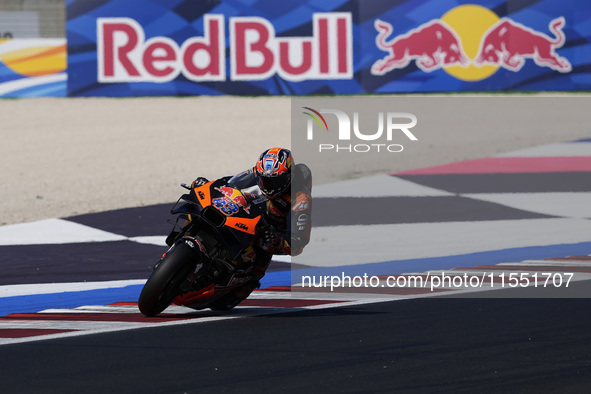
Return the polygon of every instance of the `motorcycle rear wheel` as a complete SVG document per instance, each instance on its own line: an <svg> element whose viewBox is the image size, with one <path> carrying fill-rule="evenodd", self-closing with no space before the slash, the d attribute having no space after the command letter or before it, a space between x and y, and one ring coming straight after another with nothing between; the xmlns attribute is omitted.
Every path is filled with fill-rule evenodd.
<svg viewBox="0 0 591 394"><path fill-rule="evenodd" d="M179 288L182 283L194 270L198 261L198 255L188 246L184 243L178 243L164 258L150 276L143 288L138 301L138 305L141 313L148 317L154 316L165 310L181 293Z"/></svg>

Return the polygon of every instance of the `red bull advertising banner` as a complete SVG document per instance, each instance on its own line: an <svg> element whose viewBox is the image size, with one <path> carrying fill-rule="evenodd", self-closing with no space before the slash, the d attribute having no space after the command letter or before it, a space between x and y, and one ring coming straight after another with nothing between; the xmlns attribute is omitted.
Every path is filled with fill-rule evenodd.
<svg viewBox="0 0 591 394"><path fill-rule="evenodd" d="M251 95L293 95L478 91L591 90L591 3L562 0L515 1L488 0L472 1L410 0L393 2L389 0L352 0L281 2L266 0L230 0L208 1L171 0L67 0L68 96Z"/></svg>

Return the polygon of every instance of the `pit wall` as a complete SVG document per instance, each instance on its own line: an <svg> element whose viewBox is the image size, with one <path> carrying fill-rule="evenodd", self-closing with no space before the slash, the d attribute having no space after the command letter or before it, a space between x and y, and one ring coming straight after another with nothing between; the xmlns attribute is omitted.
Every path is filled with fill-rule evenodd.
<svg viewBox="0 0 591 394"><path fill-rule="evenodd" d="M348 94L482 91L591 91L591 3L572 0L545 0L525 2L518 0L443 1L439 0L412 0L393 2L389 0L311 0L305 1L241 0L204 1L178 0L141 1L119 0L69 0L65 2L68 79L61 82L62 91L69 96L272 95ZM19 70L4 61L0 42L0 96L5 75ZM48 92L59 96L60 90L55 87ZM48 61L42 55L37 62Z"/></svg>

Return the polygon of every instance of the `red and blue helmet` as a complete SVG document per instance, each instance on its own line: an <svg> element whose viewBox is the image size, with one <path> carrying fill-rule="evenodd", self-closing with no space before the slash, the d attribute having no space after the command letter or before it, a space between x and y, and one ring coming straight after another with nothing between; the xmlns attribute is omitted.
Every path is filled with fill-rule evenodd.
<svg viewBox="0 0 591 394"><path fill-rule="evenodd" d="M291 172L294 162L290 150L277 147L269 149L262 153L255 167L255 172L257 176L259 186L261 190L267 197L272 198L287 191L291 183Z"/></svg>

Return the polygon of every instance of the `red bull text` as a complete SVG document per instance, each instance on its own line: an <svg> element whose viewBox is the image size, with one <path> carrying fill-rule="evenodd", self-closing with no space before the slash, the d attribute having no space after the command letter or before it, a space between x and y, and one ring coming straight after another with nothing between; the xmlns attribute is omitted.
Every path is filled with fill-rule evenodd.
<svg viewBox="0 0 591 394"><path fill-rule="evenodd" d="M313 37L276 37L274 26L266 19L259 17L229 17L230 67L230 80L262 80L277 75L286 80L293 81L316 79L353 79L352 26L351 13L313 13ZM204 37L190 37L179 46L175 41L167 37L153 37L146 40L144 29L138 22L130 18L97 18L98 81L104 83L127 82L169 82L181 74L191 81L226 81L225 20L222 14L206 14L203 19Z"/></svg>

